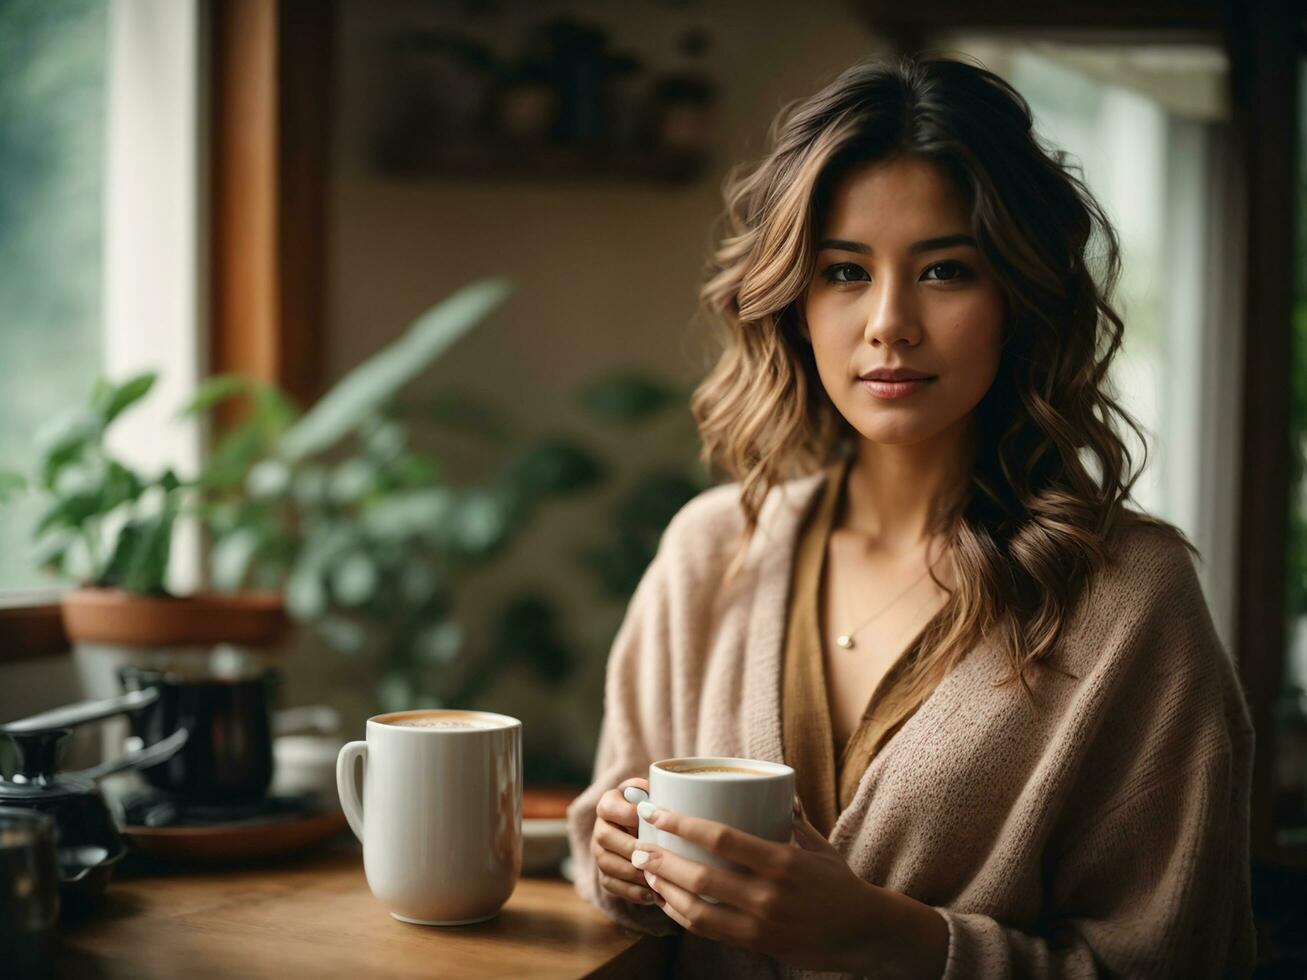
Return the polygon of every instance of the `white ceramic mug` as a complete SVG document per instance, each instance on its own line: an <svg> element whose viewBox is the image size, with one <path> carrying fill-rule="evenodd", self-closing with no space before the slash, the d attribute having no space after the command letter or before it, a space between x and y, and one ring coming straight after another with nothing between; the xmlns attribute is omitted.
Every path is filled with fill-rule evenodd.
<svg viewBox="0 0 1307 980"><path fill-rule="evenodd" d="M638 803L647 799L659 808L724 823L758 837L783 843L791 841L793 828L794 771L790 766L766 761L725 757L685 757L654 762L649 769L649 793L631 786L622 793L629 802ZM672 834L658 829L641 818L637 837L702 864L734 870L744 869ZM693 772L677 771L699 768L744 769L749 772Z"/></svg>
<svg viewBox="0 0 1307 980"><path fill-rule="evenodd" d="M366 723L366 741L352 741L342 748L337 760L337 786L343 811L363 847L365 875L373 895L399 920L426 925L459 925L492 919L512 894L522 867L522 726L518 719L486 711L416 710L376 715ZM360 801L355 776L356 762L363 762L363 793ZM429 727L412 727L416 721L425 721Z"/></svg>

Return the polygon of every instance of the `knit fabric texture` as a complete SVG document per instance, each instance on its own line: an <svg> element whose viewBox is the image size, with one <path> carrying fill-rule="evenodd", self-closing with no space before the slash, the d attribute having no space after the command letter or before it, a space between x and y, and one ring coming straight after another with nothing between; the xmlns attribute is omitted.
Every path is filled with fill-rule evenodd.
<svg viewBox="0 0 1307 980"><path fill-rule="evenodd" d="M828 837L858 877L932 905L946 921L950 937L944 980L984 977L1210 977L1250 975L1256 945L1250 904L1248 830L1253 733L1242 689L1214 627L1192 560L1180 543L1139 526L1124 533L1112 558L1081 596L1053 662L1065 672L1038 669L1028 675L1033 701L1020 684L1001 686L1008 662L985 641L976 645L872 759ZM672 520L630 603L608 658L602 721L592 783L567 809L577 892L628 928L656 935L681 934L676 953L677 977L831 977L685 931L658 907L633 905L601 889L589 845L600 795L663 758L701 754L783 761L781 677L788 595L800 523L826 476L820 472L788 481L769 492L741 574L727 586L721 580L743 528L737 483L711 488L687 504Z"/></svg>

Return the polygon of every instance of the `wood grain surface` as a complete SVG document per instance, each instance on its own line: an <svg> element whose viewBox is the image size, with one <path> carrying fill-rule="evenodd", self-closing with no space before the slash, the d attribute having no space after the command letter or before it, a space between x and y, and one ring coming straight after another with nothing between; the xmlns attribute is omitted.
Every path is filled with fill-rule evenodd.
<svg viewBox="0 0 1307 980"><path fill-rule="evenodd" d="M186 977L294 980L301 978L657 977L663 975L670 951L663 940L624 930L579 897L569 882L554 878L522 878L498 917L485 923L456 927L428 927L405 924L391 918L368 891L357 844L342 838L297 861L230 870L161 868L116 877L92 914L79 923L61 925L55 952L55 977L148 979Z"/></svg>

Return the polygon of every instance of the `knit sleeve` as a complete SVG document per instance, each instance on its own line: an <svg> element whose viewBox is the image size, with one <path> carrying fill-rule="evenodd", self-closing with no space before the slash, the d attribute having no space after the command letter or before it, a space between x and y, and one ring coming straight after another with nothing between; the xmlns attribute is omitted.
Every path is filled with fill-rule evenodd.
<svg viewBox="0 0 1307 980"><path fill-rule="evenodd" d="M1155 548L1120 589L1123 598L1108 609L1117 629L1105 632L1102 653L1084 681L1083 723L1089 744L1070 797L1062 801L1062 819L1044 851L1043 909L1038 926L1027 933L967 910L939 908L950 929L945 980L982 976L1077 977L1222 977L1250 975L1256 950L1249 881L1249 805L1253 732L1237 674L1215 631L1192 561L1175 547Z"/></svg>
<svg viewBox="0 0 1307 980"><path fill-rule="evenodd" d="M949 927L949 948L944 980L989 976L1066 977L1221 977L1250 975L1252 965L1251 924L1248 920L1247 815L1237 791L1232 793L1230 755L1220 753L1134 794L1099 820L1097 828L1057 861L1050 884L1056 910L1037 935L1009 928L988 916L939 908Z"/></svg>
<svg viewBox="0 0 1307 980"><path fill-rule="evenodd" d="M644 574L630 602L611 649L606 668L604 708L591 785L568 807L567 822L577 892L620 924L652 935L673 935L682 928L656 906L642 906L620 899L601 887L590 847L598 801L607 790L617 787L625 779L647 775L650 762L671 756L670 745L671 708L666 553L662 548Z"/></svg>

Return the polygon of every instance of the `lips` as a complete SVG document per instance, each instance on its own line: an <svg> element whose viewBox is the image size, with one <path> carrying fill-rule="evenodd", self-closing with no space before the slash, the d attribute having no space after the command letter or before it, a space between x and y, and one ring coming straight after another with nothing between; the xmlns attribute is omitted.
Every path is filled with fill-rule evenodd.
<svg viewBox="0 0 1307 980"><path fill-rule="evenodd" d="M878 368L859 376L859 380L865 381L896 382L931 379L933 375L907 368Z"/></svg>

